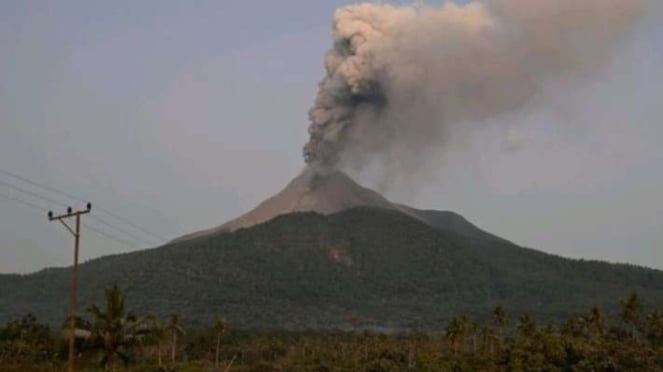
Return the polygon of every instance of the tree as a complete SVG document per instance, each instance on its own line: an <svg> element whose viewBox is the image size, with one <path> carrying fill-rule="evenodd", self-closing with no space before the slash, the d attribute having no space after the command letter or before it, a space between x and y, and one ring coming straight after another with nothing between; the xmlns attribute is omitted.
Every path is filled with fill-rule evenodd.
<svg viewBox="0 0 663 372"><path fill-rule="evenodd" d="M113 366L116 358L118 358L127 366L130 360L129 349L140 341L143 337L149 333L149 329L145 323L145 319L138 319L132 314L126 312L124 294L116 285L105 290L106 306L103 310L95 305L91 306L85 311L94 318L90 335L87 343L90 348L102 350L101 365L106 368Z"/></svg>
<svg viewBox="0 0 663 372"><path fill-rule="evenodd" d="M636 329L638 328L640 320L640 311L641 305L639 297L636 293L631 293L628 298L622 300L621 305L620 318L629 329L629 333L632 338L636 340Z"/></svg>
<svg viewBox="0 0 663 372"><path fill-rule="evenodd" d="M452 349L454 356L457 352L459 343L461 344L461 348L464 343L467 330L468 326L468 319L464 316L452 318L448 325L446 329L446 335L447 339L451 342Z"/></svg>
<svg viewBox="0 0 663 372"><path fill-rule="evenodd" d="M524 315L519 318L519 322L517 326L518 329L523 336L528 337L532 335L533 335L536 330L536 326L534 322L529 316L530 315Z"/></svg>
<svg viewBox="0 0 663 372"><path fill-rule="evenodd" d="M469 319L467 323L467 329L470 335L471 345L473 355L474 354L476 354L477 348L477 334L479 330L479 324L475 321L471 319Z"/></svg>
<svg viewBox="0 0 663 372"><path fill-rule="evenodd" d="M33 314L28 313L19 320L14 320L8 321L4 327L0 327L0 366L8 362L13 362L31 364L49 360L55 356L54 345L50 337L50 330L47 325L39 323Z"/></svg>
<svg viewBox="0 0 663 372"><path fill-rule="evenodd" d="M147 316L147 318L150 325L152 338L156 341L157 345L157 350L158 366L162 368L162 342L166 335L166 329L163 323L159 317L154 315Z"/></svg>
<svg viewBox="0 0 663 372"><path fill-rule="evenodd" d="M604 333L605 323L603 315L599 309L594 305L586 315L581 318L590 336L595 338L600 336Z"/></svg>
<svg viewBox="0 0 663 372"><path fill-rule="evenodd" d="M497 306L493 311L493 324L497 327L498 337L500 342L502 342L504 329L508 323L508 318L506 313L502 306Z"/></svg>
<svg viewBox="0 0 663 372"><path fill-rule="evenodd" d="M185 333L181 320L177 314L172 314L169 322L166 328L172 335L171 352L171 360L173 363L176 359L177 339L177 335L184 335Z"/></svg>
<svg viewBox="0 0 663 372"><path fill-rule="evenodd" d="M214 325L214 328L217 334L216 350L215 357L215 365L218 369L218 367L220 356L220 349L221 339L222 335L226 332L229 327L229 326L228 322L223 319L217 319Z"/></svg>
<svg viewBox="0 0 663 372"><path fill-rule="evenodd" d="M496 336L494 329L488 326L481 328L482 348L484 353L488 353L489 357L493 358L494 351L494 347Z"/></svg>
<svg viewBox="0 0 663 372"><path fill-rule="evenodd" d="M568 318L561 327L561 333L566 336L570 338L581 337L583 334L583 322L582 318Z"/></svg>
<svg viewBox="0 0 663 372"><path fill-rule="evenodd" d="M663 346L663 312L659 310L656 310L647 316L647 322L646 333L651 345L655 348Z"/></svg>

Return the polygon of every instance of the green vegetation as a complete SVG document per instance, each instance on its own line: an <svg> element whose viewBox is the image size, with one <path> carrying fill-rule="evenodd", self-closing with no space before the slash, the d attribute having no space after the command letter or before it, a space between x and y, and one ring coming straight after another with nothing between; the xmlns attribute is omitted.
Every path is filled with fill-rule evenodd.
<svg viewBox="0 0 663 372"><path fill-rule="evenodd" d="M172 339L171 344L171 362L175 362L176 360L178 344L178 336L184 336L185 332L181 321L178 314L174 314L170 316L170 320L166 327L167 332L171 335Z"/></svg>
<svg viewBox="0 0 663 372"><path fill-rule="evenodd" d="M173 315L167 327L154 328L126 313L122 294L117 287L106 289L106 311L91 306L89 313L91 322L81 320L80 324L89 324L91 332L77 343L77 364L82 371L108 370L161 371L390 371L663 371L663 313L659 310L646 308L635 293L622 301L618 318L608 319L596 306L585 313L557 324L538 325L527 314L512 322L502 307L496 307L491 320L482 322L464 315L452 317L443 333L376 333L367 331L289 332L270 332L229 330L227 322L218 320L207 328L184 332L180 318ZM55 371L64 369L66 356L65 339L52 334L48 326L38 323L31 314L0 327L0 363L4 371ZM160 351L165 328L180 338L183 346L181 361L172 360L167 364L162 363ZM102 350L102 359L94 358L97 348ZM115 364L115 359L121 359L124 368ZM174 337L171 345L175 351L177 341Z"/></svg>
<svg viewBox="0 0 663 372"><path fill-rule="evenodd" d="M235 328L265 330L348 330L354 328L350 319L360 319L365 329L383 332L443 331L457 313L482 322L491 319L488 310L500 305L514 320L527 313L538 324L567 319L595 306L609 311L605 316L618 317L613 301L635 291L656 307L663 307L663 272L632 266L566 259L520 247L482 232L458 217L439 215L440 228L435 228L397 212L370 208L359 208L329 216L307 213L286 215L260 225L230 233L171 243L159 248L96 259L80 265L80 304L102 303L104 287L116 283L126 290L126 295L137 314L152 314L167 320L171 314L180 314L189 328L208 327L221 313ZM66 314L71 269L47 269L31 275L0 275L0 323L30 312L49 325L59 324ZM163 343L173 338L173 333L167 330ZM453 217L453 224L443 222Z"/></svg>
<svg viewBox="0 0 663 372"><path fill-rule="evenodd" d="M219 367L220 357L221 346L222 336L228 331L229 325L226 321L218 318L214 325L214 329L216 333L217 337L215 357L215 367L217 368Z"/></svg>
<svg viewBox="0 0 663 372"><path fill-rule="evenodd" d="M105 367L113 366L118 358L126 365L130 364L130 349L141 343L144 336L148 335L150 330L147 326L146 319L138 319L132 314L125 311L124 295L116 285L105 290L106 306L103 311L95 305L90 306L86 311L92 317L91 328L83 330L86 350L101 350L101 357L100 364Z"/></svg>

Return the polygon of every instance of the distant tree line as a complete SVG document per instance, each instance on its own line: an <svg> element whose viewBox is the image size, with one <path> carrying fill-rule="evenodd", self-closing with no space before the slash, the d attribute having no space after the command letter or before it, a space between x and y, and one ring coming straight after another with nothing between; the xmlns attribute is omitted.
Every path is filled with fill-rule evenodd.
<svg viewBox="0 0 663 372"><path fill-rule="evenodd" d="M376 333L362 330L360 319L352 319L353 331L317 332L254 331L229 329L231 324L219 317L209 328L185 330L184 322L175 314L165 320L151 314L139 317L126 310L124 295L116 285L105 290L106 303L101 307L93 305L86 309L86 316L77 319L76 344L77 363L82 370L126 369L134 371L451 371L663 371L663 311L655 309L645 309L640 298L634 293L620 301L618 318L608 319L600 309L593 307L583 314L560 323L538 324L526 314L513 320L501 306L493 309L491 321L480 322L462 314L448 321L445 332L433 334L420 333L394 334ZM34 316L29 314L19 319L13 320L0 327L0 365L3 371L62 370L67 358L67 319L59 331L38 322Z"/></svg>

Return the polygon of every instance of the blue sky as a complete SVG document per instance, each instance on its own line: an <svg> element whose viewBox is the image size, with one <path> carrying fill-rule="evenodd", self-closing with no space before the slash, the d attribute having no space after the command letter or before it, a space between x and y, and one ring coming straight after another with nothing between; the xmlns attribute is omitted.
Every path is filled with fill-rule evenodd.
<svg viewBox="0 0 663 372"><path fill-rule="evenodd" d="M84 229L82 254L85 259L148 247L194 230L215 226L247 210L283 186L302 169L301 147L307 138L307 112L314 99L317 81L322 77L322 56L330 44L330 22L334 9L346 3L333 1L192 1L113 1L7 1L0 3L0 168L79 196L124 217L164 238L141 242L90 218L90 226L129 243L124 244ZM564 256L634 263L663 269L663 150L655 141L663 136L661 105L663 73L663 30L661 12L652 10L597 81L549 101L554 103L502 126L494 125L450 146L443 160L413 187L394 187L386 193L392 199L427 208L455 210L487 230L527 246ZM70 237L38 210L0 197L0 272L27 272L50 266L66 266L71 260ZM54 210L62 207L0 185L0 193ZM74 202L1 175L0 179L68 204ZM103 221L131 230L111 217L95 210ZM504 143L515 137L520 146L505 151Z"/></svg>

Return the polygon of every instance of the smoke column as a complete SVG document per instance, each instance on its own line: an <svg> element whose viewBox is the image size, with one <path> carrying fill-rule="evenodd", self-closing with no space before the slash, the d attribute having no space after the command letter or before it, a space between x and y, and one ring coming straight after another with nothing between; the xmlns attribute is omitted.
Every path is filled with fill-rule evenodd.
<svg viewBox="0 0 663 372"><path fill-rule="evenodd" d="M453 126L475 125L506 114L517 112L536 101L537 95L546 84L571 84L592 76L607 62L619 41L633 26L644 10L643 0L488 0L461 5L448 2L440 6L395 6L380 4L351 5L338 9L333 17L333 45L324 58L326 75L320 83L314 106L310 111L309 142L303 147L306 163L316 169L347 167L360 169L371 162L383 162L385 167L413 170L425 163L429 152L443 147Z"/></svg>

